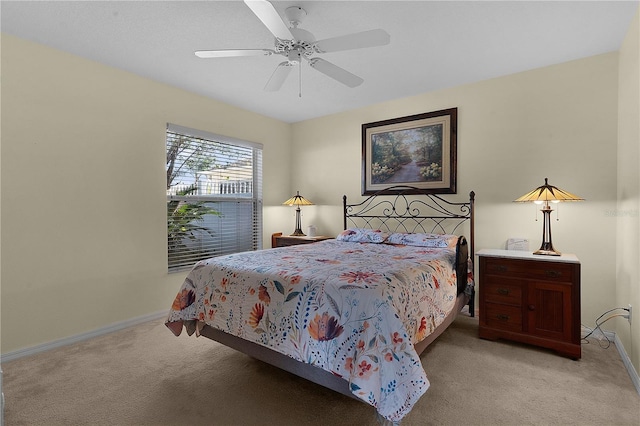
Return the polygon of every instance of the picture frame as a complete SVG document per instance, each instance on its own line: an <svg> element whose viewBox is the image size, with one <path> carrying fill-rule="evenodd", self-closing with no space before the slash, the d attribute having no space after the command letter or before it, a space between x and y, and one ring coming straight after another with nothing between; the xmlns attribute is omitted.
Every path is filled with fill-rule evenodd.
<svg viewBox="0 0 640 426"><path fill-rule="evenodd" d="M397 194L398 190L388 189L394 186L405 185L417 188L413 193L452 194L456 193L457 168L457 107L442 110L362 124L362 196L377 193ZM411 192L403 191L406 195Z"/></svg>

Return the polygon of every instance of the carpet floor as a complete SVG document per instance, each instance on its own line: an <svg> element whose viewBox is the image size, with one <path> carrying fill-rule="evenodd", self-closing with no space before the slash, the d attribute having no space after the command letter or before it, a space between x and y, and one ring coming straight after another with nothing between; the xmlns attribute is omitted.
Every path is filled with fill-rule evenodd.
<svg viewBox="0 0 640 426"><path fill-rule="evenodd" d="M161 321L153 321L128 329L3 364L6 425L361 425L378 425L373 407L294 376L204 338L174 336ZM550 351L509 342L480 340L477 336L478 320L461 314L447 331L422 354L422 361L432 386L403 421L404 425L640 425L640 399L614 345L606 349L596 340L583 344L583 357L579 362L564 358Z"/></svg>

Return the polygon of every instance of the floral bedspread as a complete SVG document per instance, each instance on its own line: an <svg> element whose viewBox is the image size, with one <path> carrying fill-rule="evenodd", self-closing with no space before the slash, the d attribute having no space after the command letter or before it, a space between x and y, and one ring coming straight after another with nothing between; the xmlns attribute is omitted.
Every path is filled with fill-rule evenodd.
<svg viewBox="0 0 640 426"><path fill-rule="evenodd" d="M356 243L328 240L317 243L228 255L199 262L187 276L173 304L166 325L178 336L184 327L190 335L205 323L215 328L265 346L303 362L315 365L347 380L353 394L375 407L381 416L393 422L401 421L430 385L412 342L418 342L430 334L453 308L456 298L455 249L418 247L401 245Z"/></svg>

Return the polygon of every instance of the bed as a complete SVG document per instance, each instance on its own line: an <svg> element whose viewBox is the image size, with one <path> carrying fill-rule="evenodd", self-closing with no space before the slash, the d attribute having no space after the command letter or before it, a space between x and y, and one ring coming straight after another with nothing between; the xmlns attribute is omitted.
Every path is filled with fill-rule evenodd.
<svg viewBox="0 0 640 426"><path fill-rule="evenodd" d="M399 423L430 386L419 356L452 322L465 305L469 305L469 314L473 316L473 287L471 259L474 231L473 210L475 194L471 192L468 202L452 202L412 187L398 186L369 196L359 203L350 205L343 196L343 230L336 238L314 243L240 253L200 261L190 271L175 299L166 322L167 327L178 336L182 331L206 337L309 380L372 405L382 420ZM461 234L468 231L469 239Z"/></svg>

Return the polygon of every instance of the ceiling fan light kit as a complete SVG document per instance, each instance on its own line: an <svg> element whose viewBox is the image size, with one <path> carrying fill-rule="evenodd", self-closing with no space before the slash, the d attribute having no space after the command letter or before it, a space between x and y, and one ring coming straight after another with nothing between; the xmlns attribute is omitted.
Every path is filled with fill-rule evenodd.
<svg viewBox="0 0 640 426"><path fill-rule="evenodd" d="M318 54L372 47L382 46L390 43L390 36L383 29L375 29L317 41L312 33L297 27L308 14L302 7L296 6L289 7L284 11L289 27L270 2L266 0L245 0L245 3L275 37L274 49L239 49L205 50L194 52L197 57L207 59L212 58L254 56L269 56L276 54L284 56L287 60L278 65L263 89L270 92L279 90L289 74L292 67L300 65L303 58L309 62L310 67L351 88L356 87L363 83L363 79L324 59L311 56Z"/></svg>

